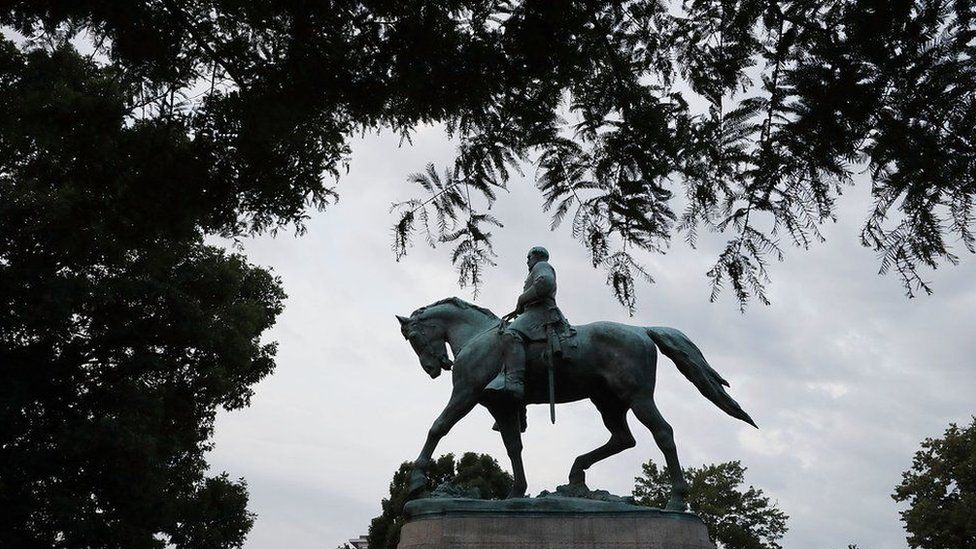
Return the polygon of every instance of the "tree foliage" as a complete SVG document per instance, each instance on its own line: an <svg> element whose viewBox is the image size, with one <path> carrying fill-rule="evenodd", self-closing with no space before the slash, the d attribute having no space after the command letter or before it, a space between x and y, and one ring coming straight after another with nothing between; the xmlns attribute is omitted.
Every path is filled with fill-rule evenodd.
<svg viewBox="0 0 976 549"><path fill-rule="evenodd" d="M239 255L202 243L205 233L234 228L237 209L275 216L261 206L239 203L242 195L207 184L210 168L194 146L185 120L165 114L137 120L131 113L139 95L117 66L100 66L66 45L22 49L5 40L0 46L0 368L3 372L0 398L0 545L6 547L208 548L241 546L253 522L244 481L208 473L204 455L210 448L216 409L238 409L248 404L253 385L273 370L275 346L259 339L280 312L284 295L276 278Z"/></svg>
<svg viewBox="0 0 976 549"><path fill-rule="evenodd" d="M404 202L398 232L400 255L411 220L431 207L440 219L458 220L468 233L475 211L469 192L478 192L489 207L518 161L534 160L539 170L538 184L556 227L569 215L573 234L589 251L594 266L604 266L616 297L634 310L633 275L646 275L628 250L664 251L674 231L683 231L693 244L699 228L731 233L730 241L709 273L714 297L728 285L742 305L753 296L764 302L768 258L782 258L782 240L803 247L821 238L819 226L833 218L835 201L857 167L868 165L876 201L862 233L862 242L879 252L882 272L898 271L909 295L929 290L917 267L956 260L947 239L957 238L973 252L973 121L976 117L973 64L973 10L969 2L742 2L688 0L677 11L657 2L572 2L549 8L535 3L500 3L479 29L472 20L471 40L487 35L497 39L503 62L485 67L486 77L479 80L490 106L448 117L448 127L462 143L453 170L458 200L433 200L441 190L412 177L431 197L427 203ZM686 209L677 213L672 196L682 191ZM449 241L457 225L449 224L438 240ZM453 258L470 261L459 245ZM546 59L528 49L542 44ZM473 240L488 249L487 237Z"/></svg>
<svg viewBox="0 0 976 549"><path fill-rule="evenodd" d="M423 196L395 204L394 249L402 257L420 224L428 243L450 242L461 281L478 285L483 268L492 263L490 226L502 223L488 213L497 195L526 162L532 162L554 226L566 219L596 267L605 268L615 296L633 311L635 279L650 276L634 259L634 250L665 251L676 233L693 243L701 230L725 232L730 240L709 272L714 298L727 287L743 305L753 297L764 302L768 260L781 257L786 243L805 247L821 238L820 227L835 216L835 201L856 171L868 169L875 201L863 229L862 242L879 253L881 272L897 272L909 295L931 290L918 269L957 261L954 240L973 252L974 142L974 9L970 1L918 0L895 3L852 1L685 0L679 4L658 2L463 0L431 3L350 0L332 3L158 0L132 3L20 1L9 3L0 20L36 41L62 41L81 32L116 71L117 80L139 91L129 106L142 118L179 120L189 126L191 147L208 169L195 188L213 202L209 223L226 231L261 230L301 221L308 205L323 206L336 196L321 176L342 173L351 133L390 127L408 140L418 124L443 123L458 144L457 156L438 186L437 169L411 178Z"/></svg>
<svg viewBox="0 0 976 549"><path fill-rule="evenodd" d="M762 490L750 486L743 490L745 468L737 461L685 469L685 475L689 485L688 501L691 511L697 514L707 526L711 540L723 549L780 549L779 541L786 533L788 516L766 497ZM642 476L636 478L633 494L636 503L657 508L665 508L671 489L670 477L666 470L649 461L642 466Z"/></svg>
<svg viewBox="0 0 976 549"><path fill-rule="evenodd" d="M511 488L513 480L510 474L501 469L496 460L489 455L467 452L456 462L453 454L447 454L433 460L428 471L428 490L432 490L440 485L449 484L462 490L477 489L481 499L499 499L505 497ZM371 521L368 536L369 548L388 549L396 549L400 536L400 530L403 524L403 509L408 497L409 478L412 468L412 462L403 462L395 473L390 485L390 496L381 501L382 514Z"/></svg>
<svg viewBox="0 0 976 549"><path fill-rule="evenodd" d="M915 455L910 469L902 474L902 481L896 488L892 497L898 502L907 503L909 507L900 513L908 534L908 543L912 548L925 549L962 549L976 546L976 416L971 424L963 428L951 423L942 438L926 438Z"/></svg>
<svg viewBox="0 0 976 549"><path fill-rule="evenodd" d="M974 252L974 125L976 114L973 8L970 2L925 1L896 3L687 0L676 6L655 2L570 2L547 8L536 3L499 3L482 28L471 31L496 36L506 61L486 70L490 107L448 118L448 126L462 142L452 173L464 190L456 200L404 203L398 232L400 254L412 220L432 209L440 219L455 220L476 211L466 193L476 190L490 207L516 161L533 160L554 228L569 216L573 235L589 250L593 265L605 267L615 296L634 311L634 276L651 278L634 260L630 250L665 251L675 231L693 243L702 228L732 235L710 272L713 299L728 286L743 307L751 297L764 302L769 258L782 259L784 241L804 248L821 239L820 226L834 216L836 198L862 165L870 171L875 204L862 231L862 242L879 253L881 272L897 271L909 295L930 290L918 267L958 261L949 243L955 239ZM546 58L533 57L528 44L543 44ZM684 194L684 210L676 212L677 193ZM412 178L434 196L441 191Z"/></svg>

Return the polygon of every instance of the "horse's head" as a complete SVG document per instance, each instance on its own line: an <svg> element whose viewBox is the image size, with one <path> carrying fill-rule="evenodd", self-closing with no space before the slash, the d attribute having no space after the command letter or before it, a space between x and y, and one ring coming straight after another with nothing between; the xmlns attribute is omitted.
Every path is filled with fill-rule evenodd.
<svg viewBox="0 0 976 549"><path fill-rule="evenodd" d="M446 333L443 327L429 319L422 318L416 313L409 318L396 315L401 325L401 334L408 340L419 359L421 365L431 378L437 378L443 370L451 370L452 364L447 352Z"/></svg>

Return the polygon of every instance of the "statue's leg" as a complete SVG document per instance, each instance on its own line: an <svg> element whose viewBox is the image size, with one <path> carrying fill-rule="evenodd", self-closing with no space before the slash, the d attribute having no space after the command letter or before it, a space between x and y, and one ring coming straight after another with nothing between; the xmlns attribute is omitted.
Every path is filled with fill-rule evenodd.
<svg viewBox="0 0 976 549"><path fill-rule="evenodd" d="M517 406L506 405L492 406L490 411L495 418L512 464L513 476L513 486L507 498L524 497L527 489L527 484L522 459L522 447L519 411Z"/></svg>
<svg viewBox="0 0 976 549"><path fill-rule="evenodd" d="M665 509L683 511L687 509L687 501L688 485L684 478L677 454L673 434L673 429L661 415L654 402L652 393L644 393L635 397L631 405L636 417L651 431L656 443L665 457L668 470L672 483L672 493Z"/></svg>
<svg viewBox="0 0 976 549"><path fill-rule="evenodd" d="M501 357L502 367L499 373L488 385L485 390L489 395L497 395L519 401L524 400L524 384L526 356L523 339L516 331L506 331L501 335L502 349Z"/></svg>
<svg viewBox="0 0 976 549"><path fill-rule="evenodd" d="M611 435L607 443L594 450L577 457L569 474L569 483L574 484L585 485L585 471L595 463L635 446L636 442L630 431L626 418L628 407L617 399L609 400L600 399L593 401L601 415L606 428L610 431Z"/></svg>
<svg viewBox="0 0 976 549"><path fill-rule="evenodd" d="M519 401L524 400L524 382L526 366L526 356L525 343L523 339L518 333L512 332L508 332L502 337L505 342L506 354L504 371L506 375L506 389L512 397Z"/></svg>
<svg viewBox="0 0 976 549"><path fill-rule="evenodd" d="M477 403L478 392L455 386L450 399L448 403L437 419L433 423L430 429L424 446L420 454L414 463L414 468L411 474L409 493L412 497L425 488L427 480L426 471L430 464L433 453L438 443L460 419L469 413Z"/></svg>

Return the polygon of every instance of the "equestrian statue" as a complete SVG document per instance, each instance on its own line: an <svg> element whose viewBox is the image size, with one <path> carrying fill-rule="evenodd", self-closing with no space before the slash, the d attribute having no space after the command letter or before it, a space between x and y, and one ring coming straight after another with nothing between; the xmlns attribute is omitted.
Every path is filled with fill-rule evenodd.
<svg viewBox="0 0 976 549"><path fill-rule="evenodd" d="M554 405L589 398L598 410L611 438L602 446L577 457L569 473L569 484L585 489L585 471L595 463L636 445L626 419L629 410L649 429L665 458L673 489L666 509L685 511L688 488L679 463L671 428L655 406L654 395L657 348L670 358L703 395L728 414L754 426L753 420L725 390L728 383L707 362L698 348L680 331L666 327L639 327L607 321L571 327L555 303L556 276L545 247L533 247L527 255L529 273L514 311L500 318L487 309L466 302L456 297L444 299L414 311L409 318L398 316L402 333L418 356L422 368L434 379L444 370L452 370L453 391L448 403L430 428L425 445L414 463L409 490L414 496L426 486L426 474L437 444L459 420L480 403L493 415L512 463L514 481L509 498L524 497L527 487L521 456L521 434L525 429L525 404L549 403L551 420L555 420ZM451 347L454 362L448 357L447 346Z"/></svg>

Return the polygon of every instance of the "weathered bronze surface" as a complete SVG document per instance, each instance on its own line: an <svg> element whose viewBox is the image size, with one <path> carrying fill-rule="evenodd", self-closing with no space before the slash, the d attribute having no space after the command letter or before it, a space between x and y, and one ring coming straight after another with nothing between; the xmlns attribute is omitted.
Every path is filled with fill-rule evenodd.
<svg viewBox="0 0 976 549"><path fill-rule="evenodd" d="M530 275L523 293L515 312L505 316L516 318L509 327L492 312L455 297L444 299L414 311L409 318L398 316L402 333L418 356L423 369L434 379L444 370L452 370L453 391L448 403L431 427L411 477L411 492L419 492L425 485L425 471L440 439L478 403L486 407L495 419L512 463L514 482L510 498L524 497L527 487L521 456L522 405L548 403L564 403L588 398L594 403L611 435L607 443L576 458L569 475L570 484L585 486L585 470L595 463L636 445L625 418L629 410L649 429L665 457L672 483L672 494L666 509L686 510L687 485L682 474L670 425L664 420L653 401L657 348L670 358L703 395L728 414L755 426L754 422L725 391L726 381L709 365L698 348L683 334L674 328L633 326L612 322L597 322L568 328L561 326L562 315L555 306L555 272L535 247L529 254ZM511 371L524 364L524 386L511 391ZM572 337L559 340L574 351L554 354L552 336L566 336L572 332ZM448 344L455 358L452 364L447 352ZM524 313L530 320L520 321Z"/></svg>

